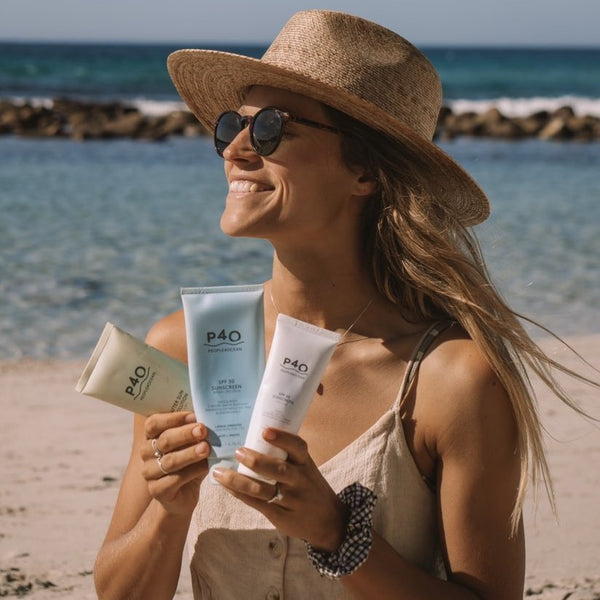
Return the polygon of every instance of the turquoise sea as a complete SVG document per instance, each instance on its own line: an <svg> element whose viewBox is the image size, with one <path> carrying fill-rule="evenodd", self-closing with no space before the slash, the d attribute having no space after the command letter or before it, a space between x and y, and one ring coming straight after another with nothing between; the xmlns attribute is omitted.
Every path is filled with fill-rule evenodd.
<svg viewBox="0 0 600 600"><path fill-rule="evenodd" d="M225 192L222 165L208 139L175 138L157 143L123 140L75 142L68 140L28 139L0 136L0 359L63 357L87 357L108 319L140 337L159 316L180 308L179 287L254 282L267 278L270 267L269 245L255 240L230 240L218 231L218 221ZM476 229L498 288L516 309L565 335L600 332L600 145L596 143L456 139L441 146L469 170L487 192L494 208L490 220ZM581 114L600 114L600 49L537 49L425 48L426 52L441 72L447 104L459 110L484 110L493 104L508 114L523 114L568 104ZM154 46L0 44L0 98L35 100L42 103L57 97L127 101L155 115L180 105L165 70L165 57L174 47ZM264 48L225 48L258 56Z"/></svg>

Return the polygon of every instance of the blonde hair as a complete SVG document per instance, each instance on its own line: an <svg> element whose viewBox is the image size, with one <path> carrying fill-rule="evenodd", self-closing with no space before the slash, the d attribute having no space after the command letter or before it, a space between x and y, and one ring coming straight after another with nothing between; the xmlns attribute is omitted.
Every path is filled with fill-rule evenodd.
<svg viewBox="0 0 600 600"><path fill-rule="evenodd" d="M326 112L336 126L349 133L342 138L342 156L349 168L360 166L379 185L364 214L364 255L380 293L398 306L404 318L414 321L450 317L456 320L477 344L504 386L510 399L518 428L518 451L521 462L521 478L511 519L511 532L516 533L530 475L533 482L544 481L553 510L555 506L551 479L545 453L541 426L536 407L536 401L528 373L533 372L561 401L584 414L553 377L553 368L590 383L594 383L549 358L531 338L521 323L522 319L535 323L513 311L502 298L491 282L477 238L457 220L451 208L436 203L436 190L432 188L419 156L413 155L397 141L389 138L326 106Z"/></svg>

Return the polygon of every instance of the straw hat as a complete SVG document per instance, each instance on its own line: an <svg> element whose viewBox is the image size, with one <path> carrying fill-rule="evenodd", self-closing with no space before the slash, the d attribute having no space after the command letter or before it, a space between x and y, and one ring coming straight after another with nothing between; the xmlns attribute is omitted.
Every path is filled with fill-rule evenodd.
<svg viewBox="0 0 600 600"><path fill-rule="evenodd" d="M450 205L464 225L474 225L486 219L489 214L489 204L483 191L463 169L432 142L441 105L442 93L439 77L433 66L419 50L399 35L372 22L340 12L313 10L296 13L287 23L260 60L226 52L189 49L176 51L168 57L168 70L178 92L201 123L210 130L220 112L240 107L245 92L254 84L284 89L310 97L341 111L365 124L398 140L410 151L420 156L435 187L438 201Z"/></svg>

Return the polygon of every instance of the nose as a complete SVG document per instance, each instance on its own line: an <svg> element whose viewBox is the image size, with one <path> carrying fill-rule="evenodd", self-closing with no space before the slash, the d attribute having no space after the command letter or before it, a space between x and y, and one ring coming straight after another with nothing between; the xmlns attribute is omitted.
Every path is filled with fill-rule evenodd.
<svg viewBox="0 0 600 600"><path fill-rule="evenodd" d="M231 161L243 161L247 162L259 160L258 154L254 150L250 141L249 127L244 127L231 143L227 146L223 152L223 159Z"/></svg>

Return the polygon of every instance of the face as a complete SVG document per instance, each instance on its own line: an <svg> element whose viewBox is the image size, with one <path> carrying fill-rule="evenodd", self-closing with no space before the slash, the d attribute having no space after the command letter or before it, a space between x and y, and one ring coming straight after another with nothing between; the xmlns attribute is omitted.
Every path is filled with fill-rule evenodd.
<svg viewBox="0 0 600 600"><path fill-rule="evenodd" d="M230 187L221 221L221 228L227 235L265 238L276 244L318 243L320 239L331 240L338 231L340 235L348 234L348 227L356 228L365 196L371 192L371 185L362 181L361 173L350 170L341 160L339 134L294 122L288 122L284 125L282 141L270 156L260 156L252 148L247 127L240 132L223 153L225 173ZM253 115L265 106L276 107L298 117L330 125L321 105L313 100L290 92L262 87L254 87L248 94L243 105L237 110L242 116Z"/></svg>

